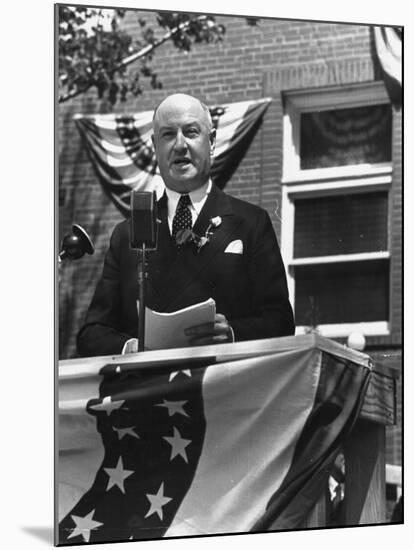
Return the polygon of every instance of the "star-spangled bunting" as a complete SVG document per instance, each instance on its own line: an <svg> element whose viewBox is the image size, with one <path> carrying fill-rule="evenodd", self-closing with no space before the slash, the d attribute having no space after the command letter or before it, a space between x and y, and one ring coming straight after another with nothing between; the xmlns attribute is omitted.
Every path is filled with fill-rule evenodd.
<svg viewBox="0 0 414 550"><path fill-rule="evenodd" d="M160 520L163 520L163 507L173 499L164 495L164 483L161 483L158 492L155 494L147 494L146 496L150 503L150 508L145 516L148 517L155 513L159 516Z"/></svg>
<svg viewBox="0 0 414 550"><path fill-rule="evenodd" d="M338 343L339 357L321 350L305 341L302 349L293 346L291 350L218 364L186 363L189 375L176 376L171 384L164 363L130 363L121 377L114 371L113 364L100 363L99 371L85 383L83 359L78 364L78 386L75 392L72 365L68 375L60 378L65 397L59 416L59 491L58 496L59 532L57 537L59 545L126 541L240 532L293 529L301 526L326 487L330 470L337 453L359 415L371 372L370 358L356 358L360 363L345 358L343 348Z"/></svg>
<svg viewBox="0 0 414 550"><path fill-rule="evenodd" d="M165 372L154 376L143 371L141 379L129 374L127 370L120 376L119 369L105 369L100 391L100 399L91 401L86 408L87 412L96 418L97 429L102 438L105 454L103 461L87 492L60 522L60 540L73 543L130 540L162 537L177 511L191 484L201 451L205 432L205 422L201 387L204 368L179 370L174 373Z"/></svg>
<svg viewBox="0 0 414 550"><path fill-rule="evenodd" d="M174 425L173 431L174 430L172 438L166 436L162 438L167 441L171 446L171 454L170 458L171 462L176 456L181 456L187 464L188 463L188 459L185 448L191 443L191 440L186 439L182 438L180 433Z"/></svg>

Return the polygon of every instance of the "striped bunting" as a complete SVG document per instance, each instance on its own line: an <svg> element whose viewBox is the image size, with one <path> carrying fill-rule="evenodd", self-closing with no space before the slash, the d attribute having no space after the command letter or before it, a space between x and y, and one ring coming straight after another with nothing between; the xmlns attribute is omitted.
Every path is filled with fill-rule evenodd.
<svg viewBox="0 0 414 550"><path fill-rule="evenodd" d="M379 60L384 71L401 85L402 83L402 39L401 30L395 27L380 27L376 26L374 29L375 44Z"/></svg>
<svg viewBox="0 0 414 550"><path fill-rule="evenodd" d="M129 211L130 190L156 191L159 198L162 194L164 187L157 165L151 139L153 110L136 114L126 115L75 115L75 122L82 136L99 181L121 212L127 215ZM214 126L217 130L217 141L212 167L212 179L221 189L225 186L246 152L272 99L266 98L255 101L246 101L210 107Z"/></svg>

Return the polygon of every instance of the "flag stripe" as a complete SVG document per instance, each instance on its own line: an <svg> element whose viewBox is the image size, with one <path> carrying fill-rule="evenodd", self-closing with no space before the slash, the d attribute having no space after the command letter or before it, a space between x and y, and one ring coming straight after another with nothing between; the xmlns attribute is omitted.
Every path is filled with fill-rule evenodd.
<svg viewBox="0 0 414 550"><path fill-rule="evenodd" d="M362 369L357 365L348 360L340 359L324 353L320 379L314 405L296 447L291 466L281 486L272 497L267 506L266 512L254 526L253 530L261 531L271 529L293 529L301 526L327 485L330 468L343 442L349 434L359 414L370 375L370 368Z"/></svg>
<svg viewBox="0 0 414 550"><path fill-rule="evenodd" d="M257 359L251 359L208 367L203 384L203 394L207 429L202 453L194 480L166 535L171 536L228 533L249 531L265 511L267 502L281 483L289 468L294 448L313 405L320 372L321 352L317 350L300 350Z"/></svg>
<svg viewBox="0 0 414 550"><path fill-rule="evenodd" d="M239 121L229 125L229 131L224 130L228 128L223 119L223 138L216 149L211 171L213 181L222 189L231 177L245 155L256 132L262 121L264 115L270 104L269 99L264 99L253 103L247 101L243 106L247 108L241 117Z"/></svg>

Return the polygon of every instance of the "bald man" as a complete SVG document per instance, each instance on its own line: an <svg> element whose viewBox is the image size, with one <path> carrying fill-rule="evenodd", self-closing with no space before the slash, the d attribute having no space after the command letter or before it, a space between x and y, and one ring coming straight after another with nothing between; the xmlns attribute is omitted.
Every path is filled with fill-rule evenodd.
<svg viewBox="0 0 414 550"><path fill-rule="evenodd" d="M215 299L217 314L214 324L189 327L187 332L191 345L201 345L289 335L294 333L293 315L288 296L285 271L271 222L266 210L230 196L215 187L210 178L211 161L215 145L215 134L208 108L197 99L185 94L174 94L163 100L154 113L153 126L153 143L161 175L165 184L165 192L158 204L160 223L157 251L149 255L147 298L147 306L159 312L172 312L211 298ZM129 225L127 220L117 225L112 235L103 270L84 323L78 335L78 352L84 356L114 354L137 350L138 318L136 304L139 294L137 278L137 254L129 246ZM196 252L193 244L177 246L177 230L183 223L197 235L204 236L213 217L221 221L213 231L208 244Z"/></svg>

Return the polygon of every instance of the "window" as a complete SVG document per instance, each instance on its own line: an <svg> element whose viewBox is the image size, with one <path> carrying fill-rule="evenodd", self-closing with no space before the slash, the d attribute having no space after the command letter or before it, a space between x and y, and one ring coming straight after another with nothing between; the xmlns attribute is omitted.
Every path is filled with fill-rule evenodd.
<svg viewBox="0 0 414 550"><path fill-rule="evenodd" d="M287 268L289 289L299 333L316 326L323 335L334 337L346 336L355 329L367 335L389 334L389 266L390 262L388 228L389 197L392 169L392 110L382 82L369 85L291 93L285 95L282 227L282 252Z"/></svg>

